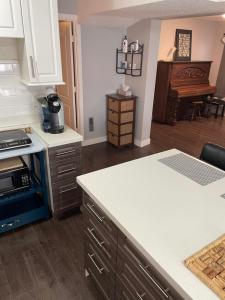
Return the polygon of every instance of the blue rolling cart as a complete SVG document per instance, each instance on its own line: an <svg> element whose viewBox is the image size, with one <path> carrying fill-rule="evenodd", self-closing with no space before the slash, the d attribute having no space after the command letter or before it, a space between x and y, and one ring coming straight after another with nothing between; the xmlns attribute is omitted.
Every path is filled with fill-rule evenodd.
<svg viewBox="0 0 225 300"><path fill-rule="evenodd" d="M41 219L49 219L49 203L48 199L47 176L45 164L45 146L34 133L29 135L32 140L32 146L14 150L5 151L0 154L0 159L3 159L18 156L22 156L26 155L29 160L31 179L31 186L25 190L16 192L9 195L0 196L0 234Z"/></svg>

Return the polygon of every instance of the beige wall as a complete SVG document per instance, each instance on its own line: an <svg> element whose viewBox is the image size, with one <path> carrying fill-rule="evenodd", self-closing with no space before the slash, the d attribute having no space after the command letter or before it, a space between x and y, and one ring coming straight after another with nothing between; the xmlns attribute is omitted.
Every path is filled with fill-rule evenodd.
<svg viewBox="0 0 225 300"><path fill-rule="evenodd" d="M158 59L161 60L168 60L167 55L170 49L174 46L175 34L176 29L187 29L192 30L192 60L212 60L213 62L210 75L210 83L215 84L216 82L221 59L222 56L223 46L220 40L222 36L225 31L225 21L223 22L208 20L199 19L193 18L187 19L179 19L162 21L159 52Z"/></svg>

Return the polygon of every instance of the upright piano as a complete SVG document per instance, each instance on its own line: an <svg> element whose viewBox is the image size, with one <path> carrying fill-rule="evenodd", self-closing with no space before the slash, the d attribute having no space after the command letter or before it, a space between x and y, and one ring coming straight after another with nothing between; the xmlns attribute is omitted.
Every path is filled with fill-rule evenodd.
<svg viewBox="0 0 225 300"><path fill-rule="evenodd" d="M153 109L153 120L174 125L175 125L178 120L184 119L187 111L188 103L195 101L205 100L208 96L212 96L216 91L216 87L209 84L209 75L212 61L199 61L185 62L173 61L169 62L163 61L159 61L157 71L154 102Z"/></svg>

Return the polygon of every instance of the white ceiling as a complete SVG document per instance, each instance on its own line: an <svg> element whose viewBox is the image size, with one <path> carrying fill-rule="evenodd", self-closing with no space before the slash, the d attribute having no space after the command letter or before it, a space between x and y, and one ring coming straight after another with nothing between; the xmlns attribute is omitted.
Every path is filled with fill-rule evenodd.
<svg viewBox="0 0 225 300"><path fill-rule="evenodd" d="M213 2L209 0L165 0L160 2L134 6L117 10L110 11L102 13L102 14L106 15L123 17L137 19L149 18L162 19L178 18L185 17L202 16L217 15L225 13L225 2Z"/></svg>

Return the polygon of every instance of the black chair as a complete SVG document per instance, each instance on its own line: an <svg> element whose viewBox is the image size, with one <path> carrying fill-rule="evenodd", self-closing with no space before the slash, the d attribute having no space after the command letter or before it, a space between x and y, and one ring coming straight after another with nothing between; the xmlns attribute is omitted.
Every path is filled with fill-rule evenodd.
<svg viewBox="0 0 225 300"><path fill-rule="evenodd" d="M225 148L221 147L221 146L209 143L208 143L204 145L200 156L200 160L202 160L224 171L225 171Z"/></svg>

